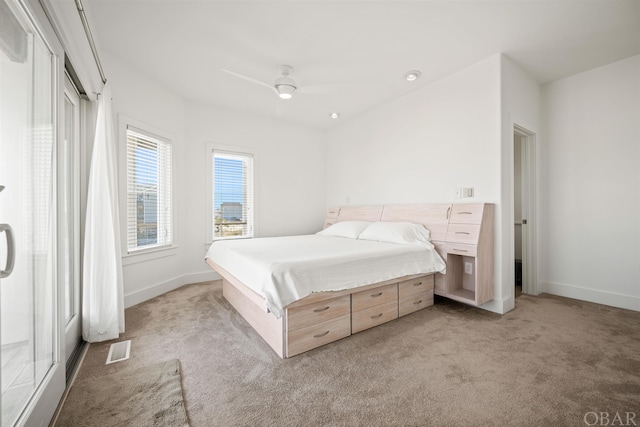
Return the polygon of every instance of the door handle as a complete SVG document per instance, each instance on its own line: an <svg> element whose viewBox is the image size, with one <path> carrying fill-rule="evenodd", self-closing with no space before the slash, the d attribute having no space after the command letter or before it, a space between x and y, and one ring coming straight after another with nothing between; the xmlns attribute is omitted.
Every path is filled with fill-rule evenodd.
<svg viewBox="0 0 640 427"><path fill-rule="evenodd" d="M0 232L5 232L6 234L7 246L8 250L7 254L6 265L4 269L0 271L0 278L5 278L9 276L12 272L14 267L15 259L15 247L12 228L7 224L0 224Z"/></svg>

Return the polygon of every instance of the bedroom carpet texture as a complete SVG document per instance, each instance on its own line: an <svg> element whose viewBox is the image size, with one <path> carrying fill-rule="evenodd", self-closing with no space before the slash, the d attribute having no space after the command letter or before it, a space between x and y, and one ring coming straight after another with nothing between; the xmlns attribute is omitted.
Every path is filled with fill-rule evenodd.
<svg viewBox="0 0 640 427"><path fill-rule="evenodd" d="M179 361L170 360L130 370L125 370L84 381L75 381L64 406L56 421L56 425L63 426L85 427L100 426L150 426L189 427L185 410L181 387Z"/></svg>
<svg viewBox="0 0 640 427"><path fill-rule="evenodd" d="M640 426L640 313L554 296L519 296L514 310L502 316L438 297L434 306L284 361L278 357L222 296L221 281L188 285L126 310L126 332L120 340L132 339L131 359L105 366L110 342L91 344L76 381L176 358L180 361L185 404L191 426L564 426L610 425L617 413L624 420L629 411ZM608 413L609 425L599 413Z"/></svg>

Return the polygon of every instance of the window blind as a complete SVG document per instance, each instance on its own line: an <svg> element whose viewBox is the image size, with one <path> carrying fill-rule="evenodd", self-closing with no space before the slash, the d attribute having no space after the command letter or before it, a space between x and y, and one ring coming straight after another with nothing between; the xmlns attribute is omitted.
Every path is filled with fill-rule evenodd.
<svg viewBox="0 0 640 427"><path fill-rule="evenodd" d="M173 235L172 228L171 159L171 143L147 134L139 130L127 127L127 248L129 253L137 250L168 245L172 244Z"/></svg>
<svg viewBox="0 0 640 427"><path fill-rule="evenodd" d="M212 153L213 186L213 210L214 214L213 235L214 240L224 239L253 237L253 214L254 210L253 189L253 155L248 153L234 153L214 149Z"/></svg>

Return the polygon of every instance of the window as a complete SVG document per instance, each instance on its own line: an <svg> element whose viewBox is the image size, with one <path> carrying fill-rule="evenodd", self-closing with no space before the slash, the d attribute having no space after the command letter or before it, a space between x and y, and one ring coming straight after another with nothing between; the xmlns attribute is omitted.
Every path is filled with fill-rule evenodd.
<svg viewBox="0 0 640 427"><path fill-rule="evenodd" d="M254 230L253 221L253 155L248 153L238 153L213 149L211 159L212 165L213 195L213 232L211 237L215 240L219 239L242 238L253 237Z"/></svg>
<svg viewBox="0 0 640 427"><path fill-rule="evenodd" d="M131 253L140 250L171 245L173 240L172 226L171 177L171 144L165 140L148 134L128 125L126 130L127 148L127 252Z"/></svg>

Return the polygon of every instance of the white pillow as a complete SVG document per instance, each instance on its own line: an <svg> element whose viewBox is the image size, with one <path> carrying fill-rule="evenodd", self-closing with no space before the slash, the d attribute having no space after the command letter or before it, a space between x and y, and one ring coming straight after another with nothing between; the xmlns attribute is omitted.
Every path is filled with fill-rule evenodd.
<svg viewBox="0 0 640 427"><path fill-rule="evenodd" d="M368 221L340 221L315 234L329 236L350 238L357 239L361 232L367 228L372 223Z"/></svg>
<svg viewBox="0 0 640 427"><path fill-rule="evenodd" d="M430 231L424 225L407 222L373 222L357 237L360 239L402 244L407 244L423 246L429 249L434 249L433 245L430 241Z"/></svg>

